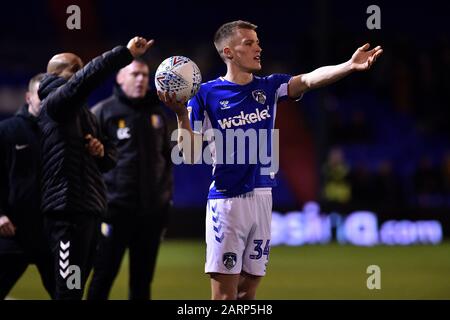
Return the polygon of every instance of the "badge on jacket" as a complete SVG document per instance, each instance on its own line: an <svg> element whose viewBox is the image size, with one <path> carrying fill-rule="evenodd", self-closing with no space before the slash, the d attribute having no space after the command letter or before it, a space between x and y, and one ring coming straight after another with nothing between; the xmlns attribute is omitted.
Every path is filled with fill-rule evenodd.
<svg viewBox="0 0 450 320"><path fill-rule="evenodd" d="M152 114L151 117L151 123L154 129L158 129L162 127L163 125L162 117L161 116L156 114Z"/></svg>
<svg viewBox="0 0 450 320"><path fill-rule="evenodd" d="M113 228L111 224L108 224L104 222L102 222L101 225L101 232L104 237L110 237L112 233L112 228Z"/></svg>
<svg viewBox="0 0 450 320"><path fill-rule="evenodd" d="M117 133L117 138L120 140L127 139L131 138L130 129L127 127L124 119L119 119Z"/></svg>

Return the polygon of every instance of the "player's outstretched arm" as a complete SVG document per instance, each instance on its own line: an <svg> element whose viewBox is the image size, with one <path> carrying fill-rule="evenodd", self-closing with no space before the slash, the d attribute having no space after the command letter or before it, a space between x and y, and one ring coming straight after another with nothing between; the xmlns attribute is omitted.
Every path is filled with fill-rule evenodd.
<svg viewBox="0 0 450 320"><path fill-rule="evenodd" d="M194 164L200 159L202 152L202 134L194 133L190 124L188 111L186 107L186 101L177 102L175 92L171 97L168 92L164 92L158 91L158 97L168 108L175 112L177 117L178 131L178 145L183 154L183 158L186 164Z"/></svg>
<svg viewBox="0 0 450 320"><path fill-rule="evenodd" d="M291 98L297 98L307 91L313 89L325 86L335 82L355 71L364 71L369 69L376 60L383 52L382 48L379 46L369 50L370 45L367 43L355 51L350 60L338 65L321 67L309 73L297 75L292 78L289 83L288 91Z"/></svg>

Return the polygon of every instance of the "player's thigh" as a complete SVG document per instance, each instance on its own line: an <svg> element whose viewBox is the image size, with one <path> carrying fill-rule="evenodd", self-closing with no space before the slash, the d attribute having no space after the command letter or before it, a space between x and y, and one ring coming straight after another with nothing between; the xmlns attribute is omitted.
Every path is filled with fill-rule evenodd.
<svg viewBox="0 0 450 320"><path fill-rule="evenodd" d="M212 199L208 200L206 220L206 232L207 254L205 269L205 273L214 273L234 275L240 274L242 267L242 258L245 247L245 238L249 228L245 220L243 220L244 215L242 199L238 198L231 198L229 199Z"/></svg>
<svg viewBox="0 0 450 320"><path fill-rule="evenodd" d="M272 199L270 195L256 196L253 203L254 205L253 211L254 215L254 226L248 236L245 251L243 257L243 264L242 271L254 276L264 276L266 273L266 268L269 259L271 232Z"/></svg>

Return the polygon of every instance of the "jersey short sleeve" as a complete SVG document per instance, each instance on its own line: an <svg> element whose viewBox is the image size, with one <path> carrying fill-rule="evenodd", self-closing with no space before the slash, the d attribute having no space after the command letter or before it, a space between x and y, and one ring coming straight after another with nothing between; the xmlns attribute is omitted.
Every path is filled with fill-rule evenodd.
<svg viewBox="0 0 450 320"><path fill-rule="evenodd" d="M273 88L276 93L277 102L278 101L282 101L288 98L288 84L290 80L292 77L291 75L283 74L274 74L267 77L267 78L273 86Z"/></svg>
<svg viewBox="0 0 450 320"><path fill-rule="evenodd" d="M187 107L189 115L190 124L192 129L195 133L203 133L204 129L205 114L206 110L200 92L193 97L188 101Z"/></svg>

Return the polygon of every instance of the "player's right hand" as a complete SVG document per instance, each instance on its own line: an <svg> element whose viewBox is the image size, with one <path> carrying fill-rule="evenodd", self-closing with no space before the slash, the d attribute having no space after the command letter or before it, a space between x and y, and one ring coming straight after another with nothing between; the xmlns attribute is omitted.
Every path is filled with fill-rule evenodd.
<svg viewBox="0 0 450 320"><path fill-rule="evenodd" d="M176 98L176 94L174 93L173 92L171 96L168 91L158 91L157 93L160 100L168 107L178 115L178 116L187 115L188 112L186 106L186 100L181 101L177 101Z"/></svg>
<svg viewBox="0 0 450 320"><path fill-rule="evenodd" d="M14 225L9 219L7 216L0 216L0 236L3 237L12 237L15 235L15 231L16 229Z"/></svg>
<svg viewBox="0 0 450 320"><path fill-rule="evenodd" d="M148 41L144 38L142 37L134 37L128 42L127 47L134 58L136 58L142 55L153 45L154 41L153 39L152 39Z"/></svg>

